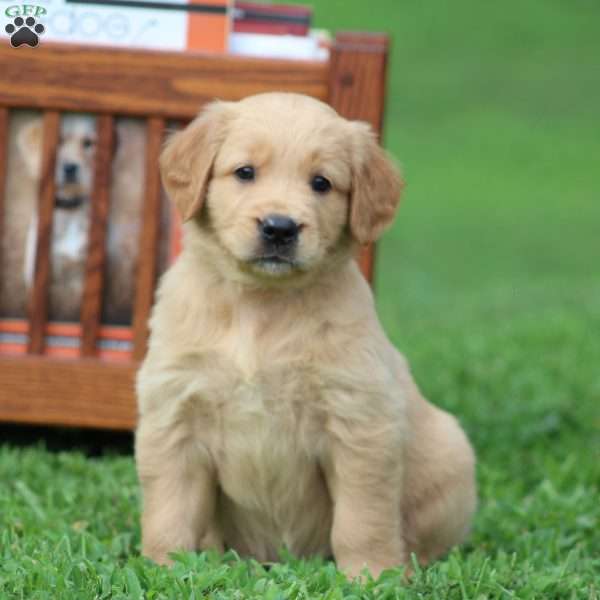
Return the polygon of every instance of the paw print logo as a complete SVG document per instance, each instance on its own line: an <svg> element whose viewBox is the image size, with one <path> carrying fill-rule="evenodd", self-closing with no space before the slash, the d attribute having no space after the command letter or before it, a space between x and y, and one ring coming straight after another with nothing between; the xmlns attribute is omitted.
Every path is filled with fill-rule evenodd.
<svg viewBox="0 0 600 600"><path fill-rule="evenodd" d="M39 42L39 36L45 32L45 27L40 23L36 24L36 20L30 16L25 19L19 16L13 20L13 23L6 25L5 29L6 33L10 35L10 39L11 45L15 48L25 44L35 48Z"/></svg>

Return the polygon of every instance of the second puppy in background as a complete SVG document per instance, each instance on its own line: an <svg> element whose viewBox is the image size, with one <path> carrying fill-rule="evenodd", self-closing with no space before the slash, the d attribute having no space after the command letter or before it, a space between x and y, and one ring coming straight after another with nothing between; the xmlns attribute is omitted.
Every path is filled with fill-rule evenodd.
<svg viewBox="0 0 600 600"><path fill-rule="evenodd" d="M51 249L51 262L52 282L50 294L50 301L53 317L59 320L75 320L81 304L87 243L91 209L90 197L92 189L96 137L94 117L86 115L69 115L62 117L60 139L56 154L55 169L55 181L56 191L53 218L53 237ZM41 170L42 124L37 119L21 131L18 142L22 157L34 178L39 178ZM26 286L29 291L33 285L38 223L37 210L33 215L27 233L24 272Z"/></svg>
<svg viewBox="0 0 600 600"><path fill-rule="evenodd" d="M85 265L91 214L91 203L96 145L96 125L94 116L81 114L65 114L62 119L59 145L56 152L55 171L56 196L54 206L51 254L50 316L52 320L79 321L85 274ZM130 317L142 197L144 145L145 141L143 124L131 119L122 119L117 122L115 135L116 145L112 172L110 221L107 234L107 249L110 277L106 286L104 319L113 323L126 323ZM36 118L21 130L17 138L18 148L31 176L37 180L41 172L42 121ZM28 292L33 286L38 219L35 211L28 227L23 275Z"/></svg>

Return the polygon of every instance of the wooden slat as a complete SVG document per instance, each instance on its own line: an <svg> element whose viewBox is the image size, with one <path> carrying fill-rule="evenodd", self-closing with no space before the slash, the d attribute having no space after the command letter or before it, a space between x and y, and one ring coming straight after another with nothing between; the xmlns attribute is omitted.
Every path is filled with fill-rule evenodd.
<svg viewBox="0 0 600 600"><path fill-rule="evenodd" d="M329 87L329 103L345 118L369 122L377 133L381 134L383 119L385 92L386 66L388 51L388 37L381 34L341 33L336 36L330 60ZM359 260L362 272L370 283L374 282L375 249L372 244L361 249Z"/></svg>
<svg viewBox="0 0 600 600"><path fill-rule="evenodd" d="M369 122L376 132L380 133L382 128L385 96L386 70L389 43L388 37L382 34L348 33L339 33L335 38L330 61L328 102L344 117Z"/></svg>
<svg viewBox="0 0 600 600"><path fill-rule="evenodd" d="M34 356L22 357L1 357L0 366L0 421L37 424L49 424L116 429L131 429L135 426L136 418L134 387L135 365L129 364L108 363L92 359L68 360Z"/></svg>
<svg viewBox="0 0 600 600"><path fill-rule="evenodd" d="M150 118L147 124L145 175L145 188L142 231L140 239L134 308L133 332L134 348L134 359L141 360L145 355L148 336L148 320L154 297L154 288L156 283L161 200L161 186L158 165L158 160L162 144L165 125L164 120L159 118Z"/></svg>
<svg viewBox="0 0 600 600"><path fill-rule="evenodd" d="M45 42L32 52L17 52L7 44L0 43L0 100L7 106L78 111L160 117L171 119L192 119L202 104L215 98L235 100L251 94L276 90L303 93L323 99L327 97L327 62L278 60L191 53L182 53L54 44Z"/></svg>
<svg viewBox="0 0 600 600"><path fill-rule="evenodd" d="M81 355L90 357L96 355L96 344L101 320L103 287L105 279L106 251L106 235L109 211L111 168L114 143L114 119L109 115L100 115L97 121L97 140L95 158L94 183L92 197L92 208L89 234L84 287L80 319L83 331L82 336Z"/></svg>
<svg viewBox="0 0 600 600"><path fill-rule="evenodd" d="M8 109L0 107L0 235L2 235L4 228L4 220L5 208L4 201L6 178L6 167L8 159L8 138L9 116ZM0 278L3 278L2 269L2 245L0 242Z"/></svg>
<svg viewBox="0 0 600 600"><path fill-rule="evenodd" d="M41 173L37 213L37 240L35 258L34 280L29 301L29 338L28 351L33 354L39 354L43 352L44 346L44 330L47 318L49 289L51 273L51 263L50 258L53 212L55 200L55 154L59 139L60 114L55 111L45 111L43 118L43 135Z"/></svg>
<svg viewBox="0 0 600 600"><path fill-rule="evenodd" d="M361 270L367 280L372 286L374 285L375 265L377 246L374 242L365 246L360 249L357 259Z"/></svg>

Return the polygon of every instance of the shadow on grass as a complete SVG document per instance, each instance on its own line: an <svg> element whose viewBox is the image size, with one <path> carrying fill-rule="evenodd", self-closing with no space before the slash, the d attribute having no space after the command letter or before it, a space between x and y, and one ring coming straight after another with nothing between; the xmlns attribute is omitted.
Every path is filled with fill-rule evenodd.
<svg viewBox="0 0 600 600"><path fill-rule="evenodd" d="M42 444L49 452L78 451L89 457L96 457L110 455L133 455L133 433L90 429L80 429L57 427L18 425L7 424L3 423L0 427L0 444L16 447L23 447Z"/></svg>

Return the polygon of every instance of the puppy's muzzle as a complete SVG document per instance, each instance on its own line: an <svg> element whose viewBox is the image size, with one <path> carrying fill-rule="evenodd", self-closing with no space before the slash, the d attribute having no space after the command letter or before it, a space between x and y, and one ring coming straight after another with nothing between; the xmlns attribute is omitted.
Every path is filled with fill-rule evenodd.
<svg viewBox="0 0 600 600"><path fill-rule="evenodd" d="M61 167L57 184L57 194L55 198L55 204L56 208L71 210L79 208L82 204L84 200L84 193L80 181L80 168L78 164L73 162L65 162Z"/></svg>
<svg viewBox="0 0 600 600"><path fill-rule="evenodd" d="M300 230L300 226L291 218L283 215L272 214L258 221L258 228L261 239L266 248L277 250L287 250L297 242Z"/></svg>
<svg viewBox="0 0 600 600"><path fill-rule="evenodd" d="M79 166L75 163L64 163L63 168L64 179L65 183L77 183L79 178Z"/></svg>

